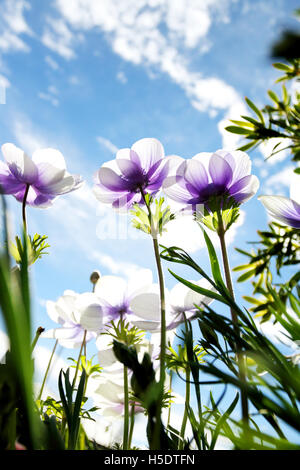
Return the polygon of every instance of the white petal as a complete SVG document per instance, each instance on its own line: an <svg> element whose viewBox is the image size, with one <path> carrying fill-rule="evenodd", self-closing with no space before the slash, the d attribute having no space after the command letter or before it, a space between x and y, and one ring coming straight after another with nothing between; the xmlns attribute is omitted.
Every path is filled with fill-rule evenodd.
<svg viewBox="0 0 300 470"><path fill-rule="evenodd" d="M60 169L46 162L43 162L38 165L39 174L37 187L42 186L42 187L46 185L54 184L62 180L65 174L65 170L64 169Z"/></svg>
<svg viewBox="0 0 300 470"><path fill-rule="evenodd" d="M64 295L60 297L56 303L56 308L58 309L59 315L62 318L67 322L79 323L80 317L79 313L76 308L76 301L78 296L79 295L74 292L70 291L66 291Z"/></svg>
<svg viewBox="0 0 300 470"><path fill-rule="evenodd" d="M113 276L107 275L109 276L102 276L96 284L95 287L95 293L99 298L104 300L114 306L122 303L127 296L127 284L125 280L117 276Z"/></svg>
<svg viewBox="0 0 300 470"><path fill-rule="evenodd" d="M108 349L99 351L98 356L98 363L100 366L101 367L109 367L116 363L118 361L113 351L113 348Z"/></svg>
<svg viewBox="0 0 300 470"><path fill-rule="evenodd" d="M151 321L137 320L139 319L132 320L130 317L130 323L139 329L148 332L153 332L160 331L160 322L158 321Z"/></svg>
<svg viewBox="0 0 300 470"><path fill-rule="evenodd" d="M59 317L60 319L59 313L56 307L56 303L52 301L48 301L47 300L46 305L47 312L49 316L54 322L59 323Z"/></svg>
<svg viewBox="0 0 300 470"><path fill-rule="evenodd" d="M138 141L133 144L132 148L138 155L140 159L142 168L147 171L154 164L165 156L164 149L160 141L154 138L145 138Z"/></svg>
<svg viewBox="0 0 300 470"><path fill-rule="evenodd" d="M42 163L50 164L52 166L60 170L66 170L66 165L65 160L61 152L55 149L49 148L44 148L46 149L41 149L37 150L33 153L32 160L38 165Z"/></svg>
<svg viewBox="0 0 300 470"><path fill-rule="evenodd" d="M115 403L120 403L123 399L124 395L123 388L123 386L109 380L107 380L103 383L100 382L94 393L94 399L98 399L101 401L103 398L112 403L117 402Z"/></svg>
<svg viewBox="0 0 300 470"><path fill-rule="evenodd" d="M139 293L143 292L148 291L148 290L152 284L152 271L149 269L137 269L137 271L129 278L128 285L128 292L130 296L132 295L136 295Z"/></svg>
<svg viewBox="0 0 300 470"><path fill-rule="evenodd" d="M195 307L195 305L199 306L200 308L203 307L203 303L207 305L211 303L213 299L210 298L204 295L200 294L196 292L189 288L186 294L184 302L186 308L191 309ZM206 279L202 279L201 281L193 282L197 285L208 290L214 291L214 290L212 286Z"/></svg>
<svg viewBox="0 0 300 470"><path fill-rule="evenodd" d="M47 193L55 195L61 195L72 191L79 188L82 184L83 182L79 176L77 175L70 175L66 173L65 174L61 180L50 184L45 186L44 191ZM42 187L37 188L41 191L42 191Z"/></svg>
<svg viewBox="0 0 300 470"><path fill-rule="evenodd" d="M287 218L291 217L294 218L296 214L296 212L293 201L287 197L279 196L261 196L257 199L259 199L265 207L271 216L282 222L287 223Z"/></svg>
<svg viewBox="0 0 300 470"><path fill-rule="evenodd" d="M38 175L38 170L36 165L24 151L14 145L15 144L8 143L3 145L2 146L2 151L6 161L12 173L19 179L23 182L30 184L34 183Z"/></svg>
<svg viewBox="0 0 300 470"><path fill-rule="evenodd" d="M160 321L160 298L158 293L146 293L140 294L132 298L131 303L130 301L130 306L135 315L145 320L156 321Z"/></svg>

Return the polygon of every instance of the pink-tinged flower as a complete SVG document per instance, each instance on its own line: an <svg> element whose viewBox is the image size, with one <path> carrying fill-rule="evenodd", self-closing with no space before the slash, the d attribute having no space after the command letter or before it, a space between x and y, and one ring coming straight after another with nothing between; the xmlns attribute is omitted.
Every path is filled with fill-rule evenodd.
<svg viewBox="0 0 300 470"><path fill-rule="evenodd" d="M49 317L55 322L60 324L60 328L55 328L42 333L41 337L48 338L55 338L63 346L69 348L75 348L80 346L82 342L86 330L86 343L97 336L103 328L103 309L97 297L92 293L88 293L78 294L72 291L68 290L55 302L48 300L46 306Z"/></svg>
<svg viewBox="0 0 300 470"><path fill-rule="evenodd" d="M105 163L98 171L95 176L95 182L94 193L98 200L104 203L112 204L114 208L130 207L135 203L143 203L142 191L145 193L154 194L161 189L162 184L168 173L169 163L165 156L164 149L161 143L157 139L151 138L145 138L134 143L131 149L125 148L118 151L115 160Z"/></svg>
<svg viewBox="0 0 300 470"><path fill-rule="evenodd" d="M286 197L280 196L261 196L258 198L262 203L271 217L284 224L290 226L294 228L300 229L300 204L294 200Z"/></svg>
<svg viewBox="0 0 300 470"><path fill-rule="evenodd" d="M29 190L26 199L26 204L34 207L45 208L51 206L55 198L60 195L68 193L79 188L82 184L82 178L78 175L72 175L67 172L64 157L59 151L51 148L37 150L32 154L32 159L22 150L10 143L7 143L2 146L2 152L5 158L5 162L0 161L0 193L13 195L18 201L22 202L29 186Z"/></svg>
<svg viewBox="0 0 300 470"><path fill-rule="evenodd" d="M246 153L239 151L233 151L219 150L213 154L205 153L199 153L189 160L180 159L177 168L176 174L165 179L163 188L168 197L194 210L202 204L207 210L211 210L210 204L213 202L213 207L219 206L221 209L226 201L231 200L234 204L239 205L250 199L257 191L259 184L257 177L251 174L251 162L249 157Z"/></svg>

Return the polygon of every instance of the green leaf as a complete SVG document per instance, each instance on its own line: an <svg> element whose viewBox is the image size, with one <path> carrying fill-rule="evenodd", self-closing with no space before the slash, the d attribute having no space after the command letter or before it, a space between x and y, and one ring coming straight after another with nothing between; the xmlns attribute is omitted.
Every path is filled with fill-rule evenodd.
<svg viewBox="0 0 300 470"><path fill-rule="evenodd" d="M169 271L177 280L196 292L210 298L212 298L226 304L226 305L230 305L229 304L222 296L218 294L213 291L203 288L184 279L179 276L173 272L169 269Z"/></svg>
<svg viewBox="0 0 300 470"><path fill-rule="evenodd" d="M234 126L228 126L224 128L226 129L225 130L232 133L244 135L247 135L252 132L251 131L250 129L246 129L242 127Z"/></svg>
<svg viewBox="0 0 300 470"><path fill-rule="evenodd" d="M256 106L249 98L245 97L245 100L248 105L257 115L262 123L263 124L264 124L264 120L263 116L261 112Z"/></svg>

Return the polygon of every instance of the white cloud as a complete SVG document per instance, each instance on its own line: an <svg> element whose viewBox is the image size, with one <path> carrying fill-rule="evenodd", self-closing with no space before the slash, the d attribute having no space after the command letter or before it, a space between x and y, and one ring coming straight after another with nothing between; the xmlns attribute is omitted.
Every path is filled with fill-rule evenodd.
<svg viewBox="0 0 300 470"><path fill-rule="evenodd" d="M279 171L266 179L263 189L268 194L280 195L281 194L287 193L287 189L290 188L291 181L293 180L295 174L294 172L294 168L291 164L285 168Z"/></svg>
<svg viewBox="0 0 300 470"><path fill-rule="evenodd" d="M75 37L66 24L62 19L54 20L48 17L48 24L46 27L41 39L43 44L50 49L63 57L68 60L75 57L75 53L72 48L73 42Z"/></svg>
<svg viewBox="0 0 300 470"><path fill-rule="evenodd" d="M272 138L267 140L260 144L258 148L263 156L267 161L268 164L273 165L287 158L290 153L290 149L285 148L290 145L291 142L288 139ZM279 152L271 156L272 151Z"/></svg>
<svg viewBox="0 0 300 470"><path fill-rule="evenodd" d="M56 98L52 96L53 95L49 93L39 92L38 95L39 98L45 101L47 101L51 103L52 105L56 107L59 106L59 100Z"/></svg>
<svg viewBox="0 0 300 470"><path fill-rule="evenodd" d="M69 82L72 85L78 85L80 84L80 80L77 76L73 75L71 77L70 75Z"/></svg>
<svg viewBox="0 0 300 470"><path fill-rule="evenodd" d="M126 76L124 72L123 71L119 71L116 76L117 80L123 84L126 84L127 82L128 81Z"/></svg>
<svg viewBox="0 0 300 470"><path fill-rule="evenodd" d="M241 98L233 87L216 77L203 77L201 73L192 70L187 59L187 49L195 49L199 52L206 52L209 48L207 36L214 22L229 22L229 6L235 0L225 0L221 2L214 0L204 0L200 2L195 0L178 1L172 0L128 0L121 2L117 0L75 0L68 2L61 0L56 0L55 5L60 16L57 20L51 19L44 36L44 44L51 48L67 59L75 57L76 37L75 33L88 31L93 29L103 32L114 52L133 64L147 66L151 74L154 69L165 73L184 90L194 107L202 112L209 112L211 116L215 116L217 112L227 110L230 116L234 116L236 109L241 107ZM230 146L236 144L231 141Z"/></svg>
<svg viewBox="0 0 300 470"><path fill-rule="evenodd" d="M12 51L17 51L28 52L30 49L28 45L19 36L24 34L31 35L33 34L24 17L25 10L31 9L28 2L24 0L4 0L0 6L0 27L1 31L0 38L0 50L5 53Z"/></svg>
<svg viewBox="0 0 300 470"><path fill-rule="evenodd" d="M42 148L48 147L47 141L44 137L34 130L32 125L30 121L23 115L18 115L20 116L16 116L13 125L13 132L15 136L18 145L30 155L37 149Z"/></svg>
<svg viewBox="0 0 300 470"><path fill-rule="evenodd" d="M118 147L113 144L110 140L100 136L99 135L96 139L99 144L104 147L108 150L113 154L114 154L119 150Z"/></svg>
<svg viewBox="0 0 300 470"><path fill-rule="evenodd" d="M184 218L180 217L179 218L169 222L167 226L166 225L167 230L160 239L160 244L168 247L173 246L177 246L190 253L193 253L205 247L205 241L201 230L197 223L193 219L193 217L189 215L185 215ZM234 241L238 228L243 225L245 218L245 213L242 209L236 223L227 231L226 240L228 245ZM213 232L207 229L210 238L217 249L219 246L219 239L215 232Z"/></svg>
<svg viewBox="0 0 300 470"><path fill-rule="evenodd" d="M51 56L48 55L45 57L45 61L49 67L56 71L56 70L60 70L58 69L60 68L58 64Z"/></svg>

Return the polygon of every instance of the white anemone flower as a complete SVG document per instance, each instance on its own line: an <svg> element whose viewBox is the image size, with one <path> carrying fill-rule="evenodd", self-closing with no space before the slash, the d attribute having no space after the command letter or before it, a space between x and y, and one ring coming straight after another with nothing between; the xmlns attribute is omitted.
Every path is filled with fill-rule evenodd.
<svg viewBox="0 0 300 470"><path fill-rule="evenodd" d="M166 289L166 320L167 330L174 330L179 324L184 323L185 319L192 320L197 310L196 306L200 307L200 308L211 303L213 299L198 293L181 283L177 283L169 293ZM131 305L134 310L141 311L145 303L146 305L146 310L150 312L147 321L136 320L132 323L139 328L154 333L159 332L161 323L160 314L160 307L159 300L150 294L142 296L138 295L132 300ZM199 281L190 281L193 283L208 290L213 290L211 285L206 279L202 279Z"/></svg>
<svg viewBox="0 0 300 470"><path fill-rule="evenodd" d="M42 333L42 337L57 339L62 346L70 348L75 348L80 346L83 340L85 331L86 331L86 342L97 336L103 327L103 309L96 295L92 293L87 293L79 294L68 289L56 302L48 301L46 305L48 315L54 322L59 323L61 327L52 329Z"/></svg>
<svg viewBox="0 0 300 470"><path fill-rule="evenodd" d="M160 311L160 302L159 289L158 285L152 283L152 272L149 270L143 270L127 281L121 277L109 275L101 277L95 286L95 293L98 297L103 309L106 324L112 321L117 322L122 319L139 327L137 323L151 321L157 318Z"/></svg>
<svg viewBox="0 0 300 470"><path fill-rule="evenodd" d="M80 175L72 175L67 172L65 160L62 154L58 150L50 148L36 150L32 155L32 159L22 150L11 143L7 143L2 146L2 152L4 156L5 162L0 161L0 190L5 194L11 194L20 202L24 202L24 198L27 204L34 207L45 208L49 207L57 197L75 190L82 186L83 181Z"/></svg>

